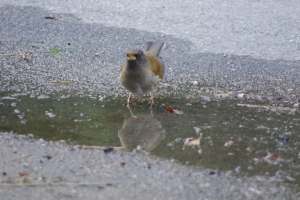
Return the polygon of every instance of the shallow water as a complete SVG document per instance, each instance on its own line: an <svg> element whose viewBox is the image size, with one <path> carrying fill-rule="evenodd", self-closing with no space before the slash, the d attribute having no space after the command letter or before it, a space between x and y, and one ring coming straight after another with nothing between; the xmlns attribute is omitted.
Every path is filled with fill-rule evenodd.
<svg viewBox="0 0 300 200"><path fill-rule="evenodd" d="M213 170L230 171L239 175L262 175L275 176L276 172L282 171L289 176L288 181L299 182L300 178L300 162L298 157L300 138L300 116L297 109L292 109L288 111L273 111L267 110L263 107L242 107L237 104L262 105L269 105L268 101L247 100L243 99L211 101L201 99L197 100L177 100L157 98L155 107L152 113L147 106L148 99L140 98L134 98L135 103L131 106L132 114L128 108L123 105L125 98L119 99L109 98L102 101L94 97L55 97L47 98L25 95L2 94L0 102L0 131L11 131L21 134L34 134L36 138L42 138L55 141L66 140L69 144L76 145L114 146L119 150L135 151L175 160L185 164L208 168ZM196 138L201 134L201 141L200 148L196 146L183 148L184 139L192 137ZM269 153L275 154L283 158L284 162L261 162L260 158L265 157ZM165 110L170 105L173 109L182 110L183 114L170 113ZM232 145L225 145L229 141L233 141Z"/></svg>

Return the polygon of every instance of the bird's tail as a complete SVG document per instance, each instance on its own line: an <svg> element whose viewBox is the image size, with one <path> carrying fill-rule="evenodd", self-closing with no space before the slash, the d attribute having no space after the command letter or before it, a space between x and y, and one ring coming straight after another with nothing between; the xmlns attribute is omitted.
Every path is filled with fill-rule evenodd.
<svg viewBox="0 0 300 200"><path fill-rule="evenodd" d="M159 56L162 50L165 45L163 42L160 42L154 43L150 41L147 41L145 44L144 52L145 51L152 51L158 56Z"/></svg>

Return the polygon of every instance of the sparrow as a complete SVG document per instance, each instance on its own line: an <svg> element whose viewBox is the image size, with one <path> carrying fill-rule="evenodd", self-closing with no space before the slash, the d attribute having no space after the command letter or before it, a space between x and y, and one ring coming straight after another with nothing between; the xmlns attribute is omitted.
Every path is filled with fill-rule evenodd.
<svg viewBox="0 0 300 200"><path fill-rule="evenodd" d="M161 51L164 46L164 42L160 42L154 43L150 41L145 43L144 51L137 49L132 49L127 51L126 55L127 59L121 68L119 74L118 79L121 84L130 92L127 102L128 107L132 102L132 94L137 95L142 95L149 92L151 93L151 98L149 104L150 107L154 106L154 90L160 81L163 79L165 70L163 59L159 56Z"/></svg>

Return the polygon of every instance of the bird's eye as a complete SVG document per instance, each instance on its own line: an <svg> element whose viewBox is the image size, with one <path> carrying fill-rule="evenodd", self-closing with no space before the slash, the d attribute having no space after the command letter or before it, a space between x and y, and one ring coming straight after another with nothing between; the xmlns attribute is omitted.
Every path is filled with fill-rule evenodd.
<svg viewBox="0 0 300 200"><path fill-rule="evenodd" d="M125 55L128 57L131 55L128 53Z"/></svg>
<svg viewBox="0 0 300 200"><path fill-rule="evenodd" d="M140 58L141 56L141 54L138 54L137 57Z"/></svg>

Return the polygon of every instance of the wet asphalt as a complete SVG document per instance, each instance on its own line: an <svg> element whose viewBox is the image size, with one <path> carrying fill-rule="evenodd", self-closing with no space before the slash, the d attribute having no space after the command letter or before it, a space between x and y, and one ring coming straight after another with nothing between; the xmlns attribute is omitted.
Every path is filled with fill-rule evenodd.
<svg viewBox="0 0 300 200"><path fill-rule="evenodd" d="M159 32L144 31L145 27L140 30L130 26L131 19L136 19L135 15L129 18L127 28L123 24L112 26L113 22L117 20L121 15L116 15L116 19L112 17L112 22L107 24L102 24L98 21L87 23L87 16L81 16L82 11L77 14L63 14L54 12L55 7L51 7L51 11L37 7L17 6L4 4L0 7L2 15L1 28L1 43L0 50L2 54L14 54L16 55L1 59L2 76L7 80L1 82L1 91L16 91L49 94L63 91L71 91L79 95L92 94L106 96L116 95L127 96L127 91L117 82L117 77L120 67L125 60L125 52L131 48L142 48L145 41L150 40L166 42L166 49L162 55L167 69L165 81L166 87L173 86L169 91L174 97L181 96L180 91L188 92L188 85L211 86L257 95L296 100L299 95L299 61L298 57L300 52L299 38L295 33L292 37L288 32L284 33L280 25L286 21L279 21L275 29L282 30L277 36L269 36L270 33L265 33L265 37L259 37L265 43L270 42L270 47L266 46L265 52L258 55L252 53L253 49L248 47L249 43L245 40L239 39L239 43L244 44L247 52L240 55L241 47L236 47L224 39L229 49L233 49L231 53L208 50L198 47L194 40L189 40L186 33L180 36L165 33L165 31ZM66 88L48 86L50 81L76 81ZM292 15L293 17L287 26L292 26L291 30L299 28L293 20L299 12L289 12L283 9L286 13L276 16ZM272 53L278 49L272 48L275 44L284 46L289 45L288 50L274 57ZM17 51L18 48L27 56L27 60L22 60ZM98 13L97 18L102 19L101 12L91 10L92 14ZM263 23L258 26L267 30L271 28ZM212 27L203 28L203 32L212 31ZM243 34L250 34L246 37L251 37L252 32L244 30ZM260 33L254 36L252 43L260 43L255 39ZM44 53L51 50L62 50L55 53ZM231 30L227 34L232 37L236 33ZM223 20L219 20L220 26L224 26ZM202 33L198 32L198 39L202 38ZM249 22L245 17L243 26ZM288 37L294 42L285 42ZM258 20L263 20L257 12ZM170 27L175 26L175 22L170 23ZM236 21L227 19L231 24ZM248 29L255 26L250 24ZM217 15L218 11L210 15ZM164 90L157 92L164 94ZM187 20L184 15L182 20ZM142 23L140 18L137 23ZM213 19L211 23L217 23ZM157 26L163 26L157 22ZM293 46L296 41L297 47ZM209 23L207 19L204 23ZM43 8L47 8L46 4ZM281 39L285 36L285 40Z"/></svg>
<svg viewBox="0 0 300 200"><path fill-rule="evenodd" d="M120 67L125 60L125 52L132 48L142 48L145 41L150 40L166 42L166 48L162 55L167 67L166 77L156 94L162 96L169 95L175 98L198 97L195 91L195 87L209 86L232 92L239 92L261 98L269 98L274 100L285 99L293 102L299 100L300 39L298 35L300 31L299 23L300 19L299 2L271 1L237 1L233 3L229 1L191 1L187 2L175 1L160 2L114 1L63 1L40 2L30 1L11 1L1 0L0 5L0 79L0 90L1 94L12 93L26 93L34 96L43 95L55 96L69 94L79 96L87 96L125 98L128 92L116 81ZM211 181L209 172L189 181L189 169L176 165L167 176L163 174L156 179L149 181L148 190L141 188L139 182L134 182L130 185L126 185L127 178L119 174L118 179L126 189L121 187L105 190L104 194L110 194L112 199L121 198L125 191L132 191L124 199L142 197L150 199L154 193L156 198L195 199L204 192L195 189L186 196L179 196L174 193L180 185L179 181L184 180L190 183L182 186L185 192L198 187L203 175ZM276 181L264 182L259 188L242 187L239 180L232 177L226 182L227 178L220 174L221 179L215 182L221 185L209 184L203 199L254 199L291 199L296 193L283 185L276 187ZM38 186L34 192L47 194L47 199L53 198L51 186L43 188ZM172 190L167 186L175 176L178 183ZM74 84L58 85L51 83L57 81L74 81ZM246 179L241 182L259 185L257 180ZM11 187L8 193L2 193L8 200L15 189ZM235 185L238 189L224 189L222 185ZM136 159L151 159L129 154L123 154ZM155 161L157 166L163 168L166 161ZM142 173L137 164L132 173ZM123 155L115 154L116 158L110 158L111 163ZM22 59L17 49L25 55L26 59ZM152 177L159 174L159 170L153 172ZM51 54L50 50L61 50ZM98 194L98 190L88 194ZM5 152L10 155L9 147ZM64 171L57 170L58 175ZM63 156L63 151L57 148L60 152ZM191 186L193 181L197 186ZM16 164L15 169L21 167ZM193 90L188 89L193 85ZM33 192L28 192L29 197ZM65 165L69 165L66 159ZM180 170L180 176L176 175ZM81 182L79 177L76 181ZM90 197L96 199L95 195Z"/></svg>

